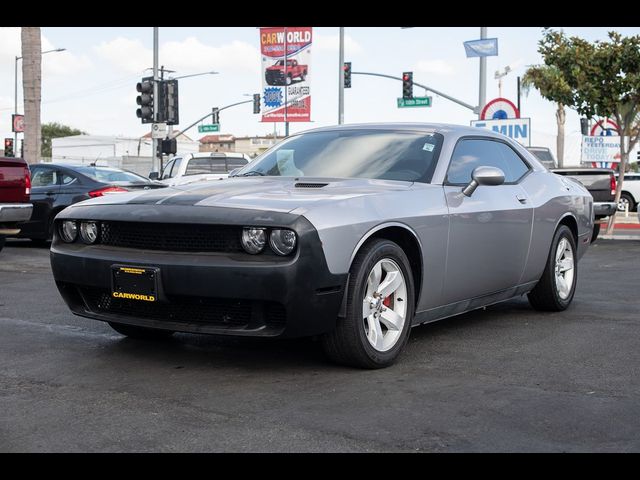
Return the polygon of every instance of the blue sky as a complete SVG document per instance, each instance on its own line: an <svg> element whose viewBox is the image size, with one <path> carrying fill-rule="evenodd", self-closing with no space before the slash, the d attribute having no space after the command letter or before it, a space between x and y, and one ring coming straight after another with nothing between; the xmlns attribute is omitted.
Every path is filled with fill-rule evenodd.
<svg viewBox="0 0 640 480"><path fill-rule="evenodd" d="M43 55L42 122L57 121L97 135L141 136L150 130L135 117L135 84L152 64L152 28L72 27L43 27L43 49L66 48L65 52ZM185 127L214 108L250 98L242 95L260 92L259 31L254 27L164 28L160 29L160 62L180 76L214 69L221 74L185 79L180 82L180 126ZM403 71L413 71L415 80L474 105L478 102L478 59L466 58L462 42L479 37L479 27L423 27L408 29L385 27L346 27L345 61L351 61L353 71L369 71L400 76ZM471 111L433 94L432 108L398 109L395 101L401 94L401 82L353 75L352 87L345 92L345 123L384 121L426 121L466 124L475 117ZM338 28L314 27L312 95L312 123L291 123L291 132L337 123ZM487 58L487 101L498 96L498 84L493 74L508 65L515 65L513 71L503 79L503 96L516 102L516 77L522 74L528 65L542 62L537 49L541 27L488 28L488 37L498 37L500 56ZM0 135L11 136L10 119L13 111L14 57L20 54L20 34L18 28L0 28ZM274 125L260 122L258 115L253 115L251 103L221 112L222 133L231 133L237 136L271 133ZM522 99L522 117L531 117L534 132L556 133L555 107L533 91ZM606 39L607 31L616 30L625 35L640 34L640 28L590 27L586 28L562 28L567 34L580 36L589 40ZM567 132L579 131L578 115L570 111L567 117ZM194 140L203 136L193 129L188 133ZM414 95L422 95L423 90L415 86ZM284 125L278 124L279 133L283 133Z"/></svg>

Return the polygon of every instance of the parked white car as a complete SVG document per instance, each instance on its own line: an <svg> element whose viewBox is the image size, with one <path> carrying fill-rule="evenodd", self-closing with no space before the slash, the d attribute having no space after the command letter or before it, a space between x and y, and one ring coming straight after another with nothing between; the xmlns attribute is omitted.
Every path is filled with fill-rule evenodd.
<svg viewBox="0 0 640 480"><path fill-rule="evenodd" d="M635 210L640 202L640 173L626 173L624 176L624 180L620 200L618 203L618 211L624 211L627 205L630 212ZM616 181L618 177L618 174L616 174Z"/></svg>
<svg viewBox="0 0 640 480"><path fill-rule="evenodd" d="M242 153L228 152L200 152L178 155L170 160L164 168L162 172L151 172L149 178L156 179L169 186L181 185L210 180L218 180L227 178L230 172L235 169L245 166L252 159L247 155Z"/></svg>

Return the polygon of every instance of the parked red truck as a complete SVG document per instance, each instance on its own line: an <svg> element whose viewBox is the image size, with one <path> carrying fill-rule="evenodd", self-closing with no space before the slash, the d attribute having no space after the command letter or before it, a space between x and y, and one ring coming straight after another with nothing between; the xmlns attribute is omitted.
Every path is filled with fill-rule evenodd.
<svg viewBox="0 0 640 480"><path fill-rule="evenodd" d="M22 158L0 157L0 250L2 250L7 235L15 235L20 232L20 224L30 219L33 207L30 201L31 180L30 173L27 163Z"/></svg>
<svg viewBox="0 0 640 480"><path fill-rule="evenodd" d="M285 74L285 69L284 60L278 60L275 64L267 68L265 72L265 77L267 85L290 85L293 81L293 79L298 78L302 81L304 81L308 73L308 66L300 64L295 60L287 60L286 77Z"/></svg>

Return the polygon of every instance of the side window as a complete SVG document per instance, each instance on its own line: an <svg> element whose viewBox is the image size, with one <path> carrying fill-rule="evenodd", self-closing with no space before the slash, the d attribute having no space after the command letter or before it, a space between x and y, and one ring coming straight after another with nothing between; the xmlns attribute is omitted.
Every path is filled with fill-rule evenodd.
<svg viewBox="0 0 640 480"><path fill-rule="evenodd" d="M43 168L36 170L32 177L32 187L40 187L53 186L58 184L58 173L56 170Z"/></svg>
<svg viewBox="0 0 640 480"><path fill-rule="evenodd" d="M511 147L506 144L499 142L492 142L497 144L497 148L502 156L505 166L503 170L505 173L505 182L509 183L516 182L525 174L529 171L530 167L523 160Z"/></svg>
<svg viewBox="0 0 640 480"><path fill-rule="evenodd" d="M447 182L451 184L466 184L470 182L472 173L475 168L481 166L490 166L499 168L505 173L505 183L512 183L518 181L529 169L528 165L507 145L497 141L477 139L463 139L456 145L447 175Z"/></svg>
<svg viewBox="0 0 640 480"><path fill-rule="evenodd" d="M172 160L165 166L163 171L162 180L166 179L171 178L170 172L175 162L175 158L174 160Z"/></svg>
<svg viewBox="0 0 640 480"><path fill-rule="evenodd" d="M75 182L77 178L74 176L68 173L63 172L62 174L61 172L61 182L63 186L71 185L71 184Z"/></svg>
<svg viewBox="0 0 640 480"><path fill-rule="evenodd" d="M174 163L170 172L170 178L173 178L178 175L182 161L182 158L175 158Z"/></svg>

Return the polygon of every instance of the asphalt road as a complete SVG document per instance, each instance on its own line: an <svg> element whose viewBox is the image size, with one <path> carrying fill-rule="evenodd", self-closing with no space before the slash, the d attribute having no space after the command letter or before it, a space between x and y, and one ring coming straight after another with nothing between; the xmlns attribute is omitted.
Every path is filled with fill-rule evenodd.
<svg viewBox="0 0 640 480"><path fill-rule="evenodd" d="M125 339L100 322L71 316L59 296L50 273L47 249L30 247L29 242L10 242L0 256L0 452L120 451L317 452L426 451L433 452L484 451L640 451L640 292L638 285L640 262L640 240L599 240L580 262L576 298L568 312L549 314L532 311L525 298L414 329L405 353L394 367L375 371L354 370L326 363L318 346L310 340L261 341L180 334L166 342L147 342Z"/></svg>

